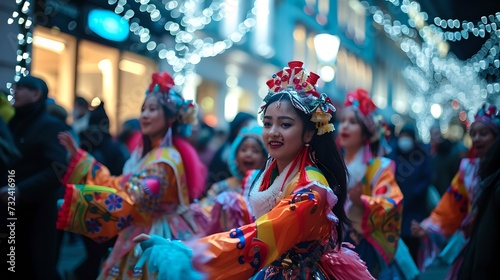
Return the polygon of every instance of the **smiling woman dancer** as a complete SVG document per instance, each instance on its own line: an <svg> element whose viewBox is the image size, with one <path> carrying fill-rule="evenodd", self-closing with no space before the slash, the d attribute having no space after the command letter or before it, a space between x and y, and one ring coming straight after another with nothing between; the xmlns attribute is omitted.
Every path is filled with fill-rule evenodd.
<svg viewBox="0 0 500 280"><path fill-rule="evenodd" d="M190 124L195 120L196 107L192 102L184 100L180 95L171 89L174 84L170 74L166 73L153 73L152 82L146 92L146 96L139 119L144 142L137 147L125 165L121 176L111 176L107 168L99 163L90 155L77 147L70 134L64 132L60 136L60 141L67 149L71 156L70 166L63 179L67 186L57 225L59 229L82 234L97 241L104 241L114 236L118 235L115 245L103 266L99 279L148 279L155 276L150 275L146 269L133 269L140 253L139 247L131 239L141 233L155 234L166 238L189 239L200 233L206 225L202 219L204 215L192 211L188 205L203 192L204 180L198 180L204 177L206 170L192 147L181 137L189 135Z"/></svg>
<svg viewBox="0 0 500 280"><path fill-rule="evenodd" d="M343 224L348 222L344 210L346 198L346 168L334 141L332 115L335 109L327 95L316 91L315 86L319 76L302 68L302 61L292 61L268 81L269 92L261 109L263 124L262 137L270 157L265 168L257 178L249 192L249 202L257 221L228 231L211 235L192 243L171 241L154 236L139 235L136 239L146 251L139 265L147 259L151 270L159 270L159 279L185 279L192 262L201 276L210 279L285 279L373 279L360 258L343 244ZM181 254L187 270L171 269L173 264L180 265Z"/></svg>
<svg viewBox="0 0 500 280"><path fill-rule="evenodd" d="M388 147L385 141L385 127L379 118L375 113L376 107L366 90L358 89L348 94L344 103L345 107L342 113L339 132L340 145L344 152L344 156L350 176L348 187L348 200L346 207L348 218L352 221L352 225L348 227L346 240L356 245L355 250L366 263L373 276L380 280L385 279L398 279L402 277L395 261L396 252L398 247L403 205L402 206L403 195L394 177L394 162L382 156L387 154Z"/></svg>
<svg viewBox="0 0 500 280"><path fill-rule="evenodd" d="M495 105L485 103L478 111L469 131L472 141L471 157L462 159L458 172L451 182L449 187L429 216L421 222L412 221L411 228L412 234L423 241L421 267L430 265L447 239L446 247L441 251L440 259L454 264L446 279L454 279L461 262L459 253L469 237L477 215L477 206L474 201L481 191L479 187L480 178L478 173L480 162L484 160L491 151L496 138L500 137L500 116Z"/></svg>

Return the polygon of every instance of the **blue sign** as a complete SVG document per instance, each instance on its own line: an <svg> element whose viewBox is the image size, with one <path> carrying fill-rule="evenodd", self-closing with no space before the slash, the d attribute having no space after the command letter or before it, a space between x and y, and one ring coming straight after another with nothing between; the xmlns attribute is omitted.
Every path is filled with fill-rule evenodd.
<svg viewBox="0 0 500 280"><path fill-rule="evenodd" d="M128 21L124 19L120 16L111 11L105 10L101 10L97 9L95 10L91 10L88 14L88 27L95 33L101 37L109 40L114 41L120 42L124 41L128 38L129 32L129 25Z"/></svg>

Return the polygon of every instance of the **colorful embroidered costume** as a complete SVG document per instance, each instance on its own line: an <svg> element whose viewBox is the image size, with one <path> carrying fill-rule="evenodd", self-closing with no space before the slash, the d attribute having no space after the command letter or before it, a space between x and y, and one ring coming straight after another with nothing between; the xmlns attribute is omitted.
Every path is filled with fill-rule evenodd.
<svg viewBox="0 0 500 280"><path fill-rule="evenodd" d="M341 244L342 222L346 221L343 205L346 195L346 173L341 156L334 146L332 115L335 109L327 96L316 92L314 86L319 76L302 68L302 62L294 61L282 71L278 72L267 83L270 89L262 107L264 128L262 135L270 156L265 168L253 183L248 193L249 206L257 221L228 231L207 236L194 243L186 242L192 249L193 267L210 279L373 279L363 262L346 244ZM174 250L169 241L152 238L141 242L152 269L159 269L159 276L171 279L181 279L183 275L171 272L171 261L168 256ZM340 193L336 196L334 189Z"/></svg>
<svg viewBox="0 0 500 280"><path fill-rule="evenodd" d="M114 277L120 275L123 279L132 278L134 272L129 268L134 266L137 260L133 249L135 245L131 239L141 233L152 233L169 238L175 238L186 240L201 231L193 212L188 207L189 201L183 164L179 152L173 147L167 148L159 147L152 150L132 167L131 161L126 164L132 170L124 175L116 177L110 175L108 170L87 153L80 150L77 156L72 161L63 182L70 184L66 188L65 200L59 215L58 228L64 230L82 234L99 242L118 235L118 239L110 255L104 264L102 276Z"/></svg>
<svg viewBox="0 0 500 280"><path fill-rule="evenodd" d="M462 223L470 211L474 198L475 189L478 184L478 177L477 173L479 166L479 158L463 158L460 164L459 170L453 179L448 189L441 198L438 204L431 213L429 217L423 220L420 224L426 231L428 235L423 241L424 245L422 252L422 257L418 264L422 269L426 269L430 265L446 243L448 243L446 250L442 257L446 258L445 261L451 264L465 243L465 239L462 233L458 232ZM446 242L452 236L451 242Z"/></svg>
<svg viewBox="0 0 500 280"><path fill-rule="evenodd" d="M474 157L462 159L459 170L451 182L450 186L428 218L419 224L427 233L424 239L424 245L422 254L421 267L425 268L430 265L440 250L439 257L445 262L453 264L447 279L455 278L462 260L460 252L468 241L465 237L470 235L471 227L474 223L478 214L477 197L483 192L479 184L479 177L478 173L480 162L490 151L495 139L500 133L500 116L495 105L484 103L475 116L470 128L470 132L473 146L470 152ZM446 242L446 247L441 246Z"/></svg>
<svg viewBox="0 0 500 280"><path fill-rule="evenodd" d="M204 182L193 181L195 174L202 177L206 171L188 142L177 136L172 137L172 127L169 127L166 134L161 138L151 140L151 149L143 155L144 144L139 145L125 164L122 176L111 176L107 168L99 163L90 155L82 150L72 157L69 168L62 181L67 185L63 204L59 213L57 229L69 231L84 235L98 242L103 241L118 235L115 245L103 266L99 279L140 279L157 278L153 274L139 268L134 271L134 267L141 253L140 246L132 242L133 238L142 233L154 234L167 238L187 240L202 232L207 223L203 214L190 204L203 187ZM158 76L155 72L153 80L154 91L151 87L148 94L156 96L164 110L175 113L183 110L186 103L178 94L169 90L171 86L161 79L172 80L168 74ZM174 123L174 125L187 125L186 117L179 113L183 123Z"/></svg>
<svg viewBox="0 0 500 280"><path fill-rule="evenodd" d="M346 212L352 224L348 229L346 240L352 243L356 246L355 250L366 263L370 271L375 277L382 279L391 279L395 277L401 277L395 265L395 258L398 245L401 241L400 234L403 206L403 195L394 177L395 166L393 161L382 156L388 153L389 148L385 141L386 131L383 121L374 112L376 107L366 91L361 88L348 94L345 102L346 110L352 110L361 128L361 139L365 139L365 144L356 152L354 158L346 164L351 176L348 186L349 191L356 187L357 182L361 183L361 199L362 205L356 205L349 199L346 204ZM341 123L341 134L344 130L351 131L350 124ZM371 150L375 142L379 144L378 150Z"/></svg>
<svg viewBox="0 0 500 280"><path fill-rule="evenodd" d="M307 184L298 184L301 173L295 168L295 175L288 179L281 197L270 196L268 191L259 191L259 186L265 174L258 179L255 186L250 192L250 200L253 206L261 205L272 205L272 210L260 209L265 213L253 223L227 232L212 235L199 240L199 246L206 249L199 253L199 258L204 258L205 262L201 266L202 270L209 279L247 279L255 275L253 279L312 279L314 275L320 279L371 279L361 260L354 258L355 254L343 246L341 250L335 248L337 238L335 229L335 225L339 221L331 211L332 207L337 203L337 198L330 188L324 176L313 165L308 165L305 170ZM276 178L272 183L282 181L289 168L281 173L281 178ZM263 195L264 203L258 199L259 193ZM341 273L350 273L351 278L347 275ZM267 200L272 203L266 204Z"/></svg>

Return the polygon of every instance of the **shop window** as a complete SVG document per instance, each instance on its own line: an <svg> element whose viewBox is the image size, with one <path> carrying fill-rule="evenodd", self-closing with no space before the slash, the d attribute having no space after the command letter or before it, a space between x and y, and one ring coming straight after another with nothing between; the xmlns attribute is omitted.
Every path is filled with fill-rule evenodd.
<svg viewBox="0 0 500 280"><path fill-rule="evenodd" d="M118 63L119 79L119 83L117 103L117 117L118 131L121 131L121 126L126 120L139 117L146 93L146 91L151 81L152 74L157 71L156 63L151 59L129 52L122 52L121 56Z"/></svg>
<svg viewBox="0 0 500 280"><path fill-rule="evenodd" d="M68 115L71 116L73 104L74 86L74 71L70 71L75 68L75 63L76 41L75 37L62 33L55 29L50 29L37 26L34 30L33 36L32 53L31 74L38 76L45 80L49 89L49 97L54 99L56 103L62 106L68 111ZM71 118L68 118L67 122L71 122Z"/></svg>
<svg viewBox="0 0 500 280"><path fill-rule="evenodd" d="M97 98L104 102L105 109L110 120L110 130L112 134L117 132L117 110L118 86L118 65L120 53L118 49L106 46L89 41L84 40L79 43L77 66L76 95L83 97L90 102Z"/></svg>
<svg viewBox="0 0 500 280"><path fill-rule="evenodd" d="M117 49L86 40L81 41L77 43L77 38L54 29L37 26L34 30L33 38L32 59L31 70L32 74L41 77L46 81L49 88L49 96L68 111L68 123L72 122L72 116L74 97L80 96L86 99L90 103L98 104L98 100L104 101L106 111L110 119L110 129L112 134L118 133L124 121L139 116L147 87L151 81L151 74L157 70L156 62L148 58L128 52L121 52Z"/></svg>

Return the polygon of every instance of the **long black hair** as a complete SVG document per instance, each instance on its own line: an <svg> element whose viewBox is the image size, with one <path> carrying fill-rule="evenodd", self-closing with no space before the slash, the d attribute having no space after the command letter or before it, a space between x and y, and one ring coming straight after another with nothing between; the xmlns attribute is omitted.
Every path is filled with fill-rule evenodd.
<svg viewBox="0 0 500 280"><path fill-rule="evenodd" d="M484 160L481 160L479 169L478 173L480 177L481 180L485 180L484 179L500 169L500 135L496 135L496 137L492 145L486 154Z"/></svg>
<svg viewBox="0 0 500 280"><path fill-rule="evenodd" d="M315 163L327 180L330 188L334 191L338 199L338 201L332 210L340 221L337 225L338 241L337 246L341 246L344 232L344 224L351 224L345 212L344 206L347 198L347 169L344 160L336 146L335 141L335 137L333 133L326 133L322 135L317 135L316 124L310 120L311 116L306 114L302 111L294 107L304 126L302 137L309 131L315 131L312 139L310 143L310 152L315 154ZM269 100L266 105L266 109L271 104L280 100L286 100L291 102L288 94L274 94ZM333 124L334 120L333 117L329 122Z"/></svg>

